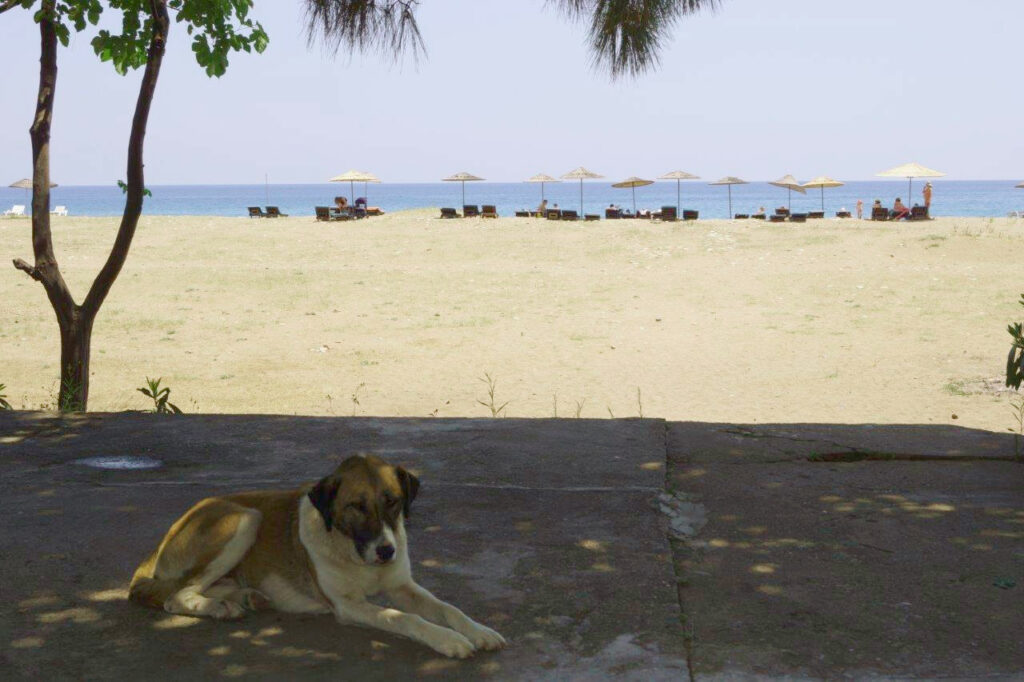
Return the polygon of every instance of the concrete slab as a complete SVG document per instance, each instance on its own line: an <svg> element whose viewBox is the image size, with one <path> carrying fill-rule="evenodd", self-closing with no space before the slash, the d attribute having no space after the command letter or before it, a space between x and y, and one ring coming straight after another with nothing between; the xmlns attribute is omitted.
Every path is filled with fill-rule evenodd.
<svg viewBox="0 0 1024 682"><path fill-rule="evenodd" d="M266 416L160 416L137 414L92 415L66 419L14 412L0 415L0 512L4 519L0 580L4 593L0 625L0 677L166 679L227 677L298 679L434 676L452 679L568 679L573 678L682 679L687 673L680 618L664 519L650 503L664 487L664 424L658 421L333 419ZM241 489L287 487L322 476L344 455L357 450L377 453L419 472L424 483L409 528L415 571L421 583L509 637L511 648L460 662L440 658L424 647L377 632L339 626L328 616L300 617L263 613L230 624L177 617L126 603L123 592L134 566L183 510L202 496ZM147 457L164 463L160 468L112 471L89 468L76 460L107 456Z"/></svg>
<svg viewBox="0 0 1024 682"><path fill-rule="evenodd" d="M1024 599L1024 467L1013 461L1013 436L948 427L789 425L668 424L669 485L677 494L673 501L682 540L674 541L693 679L981 679L1021 679L1024 669Z"/></svg>

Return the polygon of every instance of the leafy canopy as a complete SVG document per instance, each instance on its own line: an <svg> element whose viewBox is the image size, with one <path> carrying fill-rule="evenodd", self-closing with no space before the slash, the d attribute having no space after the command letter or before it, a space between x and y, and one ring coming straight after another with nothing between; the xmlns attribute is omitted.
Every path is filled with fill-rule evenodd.
<svg viewBox="0 0 1024 682"><path fill-rule="evenodd" d="M40 6L34 15L37 23L47 17L54 25L57 37L65 47L69 44L71 30L82 32L89 26L97 25L105 9L121 12L120 31L100 30L90 43L101 60L110 62L119 74L144 66L153 29L151 10L154 1L165 2L174 21L184 25L192 40L192 49L197 62L209 76L219 77L227 71L229 53L239 51L262 53L267 47L268 37L261 24L249 16L253 0L105 0L59 0L55 1L21 0L21 6L28 9L38 2Z"/></svg>

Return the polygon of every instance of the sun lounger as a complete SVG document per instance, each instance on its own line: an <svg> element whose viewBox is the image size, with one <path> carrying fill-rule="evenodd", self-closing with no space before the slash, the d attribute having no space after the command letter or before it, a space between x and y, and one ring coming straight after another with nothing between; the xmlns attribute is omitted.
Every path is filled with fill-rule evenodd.
<svg viewBox="0 0 1024 682"><path fill-rule="evenodd" d="M262 218L267 217L266 215L259 206L249 206L248 209L248 216L251 218Z"/></svg>
<svg viewBox="0 0 1024 682"><path fill-rule="evenodd" d="M837 212L836 213L836 217L839 218L852 218L852 213L849 211L839 211Z"/></svg>
<svg viewBox="0 0 1024 682"><path fill-rule="evenodd" d="M909 220L913 221L924 220L929 220L928 208L924 206L912 206Z"/></svg>
<svg viewBox="0 0 1024 682"><path fill-rule="evenodd" d="M549 220L560 220L562 212L558 209L548 209L546 212L546 218Z"/></svg>
<svg viewBox="0 0 1024 682"><path fill-rule="evenodd" d="M338 209L334 207L320 206L315 207L316 221L340 221L349 220L352 218L347 209Z"/></svg>
<svg viewBox="0 0 1024 682"><path fill-rule="evenodd" d="M605 219L621 219L622 213L619 209L605 208Z"/></svg>
<svg viewBox="0 0 1024 682"><path fill-rule="evenodd" d="M472 217L476 217L480 216L480 212L477 205L464 205L463 216L467 218Z"/></svg>
<svg viewBox="0 0 1024 682"><path fill-rule="evenodd" d="M1012 218L1024 218L1024 210L1019 211L1012 211L1008 212L1007 217Z"/></svg>
<svg viewBox="0 0 1024 682"><path fill-rule="evenodd" d="M738 220L742 219L749 219L749 214L735 214L733 218Z"/></svg>
<svg viewBox="0 0 1024 682"><path fill-rule="evenodd" d="M694 220L698 220L699 215L699 211L695 210L687 210L683 209L683 220L686 221Z"/></svg>
<svg viewBox="0 0 1024 682"><path fill-rule="evenodd" d="M281 213L279 207L275 206L267 206L266 217L271 218L288 217L288 214Z"/></svg>
<svg viewBox="0 0 1024 682"><path fill-rule="evenodd" d="M806 216L810 219L824 219L825 215L824 211L815 211L813 212L809 212Z"/></svg>
<svg viewBox="0 0 1024 682"><path fill-rule="evenodd" d="M664 221L677 221L677 210L675 206L662 206L660 213L660 219Z"/></svg>
<svg viewBox="0 0 1024 682"><path fill-rule="evenodd" d="M529 211L528 211L518 210L520 211L515 211L515 217L522 217L527 218L531 215Z"/></svg>
<svg viewBox="0 0 1024 682"><path fill-rule="evenodd" d="M877 207L872 209L871 218L872 221L889 221L889 210L884 207Z"/></svg>
<svg viewBox="0 0 1024 682"><path fill-rule="evenodd" d="M790 216L790 210L787 208L779 208L775 209L775 215L780 215L786 217Z"/></svg>
<svg viewBox="0 0 1024 682"><path fill-rule="evenodd" d="M787 216L779 214L774 214L769 217L769 221L773 223L782 223L786 221Z"/></svg>
<svg viewBox="0 0 1024 682"><path fill-rule="evenodd" d="M498 214L495 205L483 205L481 212L481 217L486 218L498 218Z"/></svg>
<svg viewBox="0 0 1024 682"><path fill-rule="evenodd" d="M316 221L330 221L332 218L330 208L326 206L316 206L314 210L315 210Z"/></svg>
<svg viewBox="0 0 1024 682"><path fill-rule="evenodd" d="M455 208L440 208L440 217L446 219L458 218L460 217Z"/></svg>
<svg viewBox="0 0 1024 682"><path fill-rule="evenodd" d="M789 222L801 223L805 223L809 215L805 213L792 213L789 217Z"/></svg>
<svg viewBox="0 0 1024 682"><path fill-rule="evenodd" d="M561 220L572 220L574 221L579 220L579 214L574 210L561 210Z"/></svg>
<svg viewBox="0 0 1024 682"><path fill-rule="evenodd" d="M50 212L51 215L64 216L68 216L68 211L66 206L62 205L58 205L52 210Z"/></svg>
<svg viewBox="0 0 1024 682"><path fill-rule="evenodd" d="M751 219L762 220L766 220L767 218L766 214L762 213L757 213L759 214L751 214Z"/></svg>
<svg viewBox="0 0 1024 682"><path fill-rule="evenodd" d="M584 216L584 220L587 221L599 221L601 217L597 214L585 214Z"/></svg>
<svg viewBox="0 0 1024 682"><path fill-rule="evenodd" d="M385 213L378 207L366 207L365 210L367 216L380 216Z"/></svg>

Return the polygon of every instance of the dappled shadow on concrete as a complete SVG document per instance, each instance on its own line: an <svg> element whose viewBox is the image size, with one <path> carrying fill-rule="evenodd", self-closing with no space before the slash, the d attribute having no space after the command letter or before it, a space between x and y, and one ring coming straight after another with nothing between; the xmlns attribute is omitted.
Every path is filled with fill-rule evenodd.
<svg viewBox="0 0 1024 682"><path fill-rule="evenodd" d="M17 414L0 416L0 434L25 432L0 447L0 501L5 559L0 566L5 602L0 623L4 667L23 677L172 679L229 677L290 679L406 677L520 679L524 672L554 679L590 674L677 680L686 670L672 564L663 519L649 503L664 487L664 428L661 422L361 419L228 416L87 415L62 431L27 429L39 416ZM345 454L370 451L418 472L423 482L409 525L414 574L422 584L510 638L511 648L461 661L445 660L423 646L378 632L339 625L330 617L258 613L232 623L186 618L128 604L123 595L133 569L186 507L204 496L255 488L289 488L324 476ZM81 459L105 456L145 457L163 464L154 470L105 470L82 465Z"/></svg>
<svg viewBox="0 0 1024 682"><path fill-rule="evenodd" d="M889 675L910 677L1012 675L1024 669L1024 652L1019 645L1024 619L1019 597L1024 586L1024 466L1014 461L1013 436L952 427L800 425L669 424L668 481L679 509L698 519L696 524L683 524L673 544L692 668L697 678L736 674L799 675L817 677Z"/></svg>
<svg viewBox="0 0 1024 682"><path fill-rule="evenodd" d="M92 414L67 418L29 413L0 414L0 513L4 515L0 667L22 677L167 679L224 677L294 679L393 677L484 679L677 679L746 676L1011 676L1023 668L1021 591L1024 587L1024 466L1014 461L1013 436L947 426L665 423L657 420L392 419L209 415ZM509 637L510 649L456 663L400 638L337 624L331 618L259 613L233 623L183 618L129 604L122 597L132 570L179 514L203 496L249 489L289 488L314 480L356 450L374 453L418 472L424 484L409 524L414 572L421 583ZM103 470L81 464L94 457L142 457L159 462L158 469Z"/></svg>

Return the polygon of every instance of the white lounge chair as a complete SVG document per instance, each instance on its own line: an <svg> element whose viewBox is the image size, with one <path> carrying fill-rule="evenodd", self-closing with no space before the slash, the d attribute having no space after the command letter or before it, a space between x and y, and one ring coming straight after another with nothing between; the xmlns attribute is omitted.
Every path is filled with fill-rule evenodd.
<svg viewBox="0 0 1024 682"><path fill-rule="evenodd" d="M68 215L67 207L63 205L59 205L49 212L51 215L66 216Z"/></svg>
<svg viewBox="0 0 1024 682"><path fill-rule="evenodd" d="M1024 218L1024 210L1020 210L1022 211L1012 211L1007 214L1007 217L1014 218Z"/></svg>
<svg viewBox="0 0 1024 682"><path fill-rule="evenodd" d="M26 205L13 205L11 209L4 212L3 215L6 216L21 217L25 216Z"/></svg>

